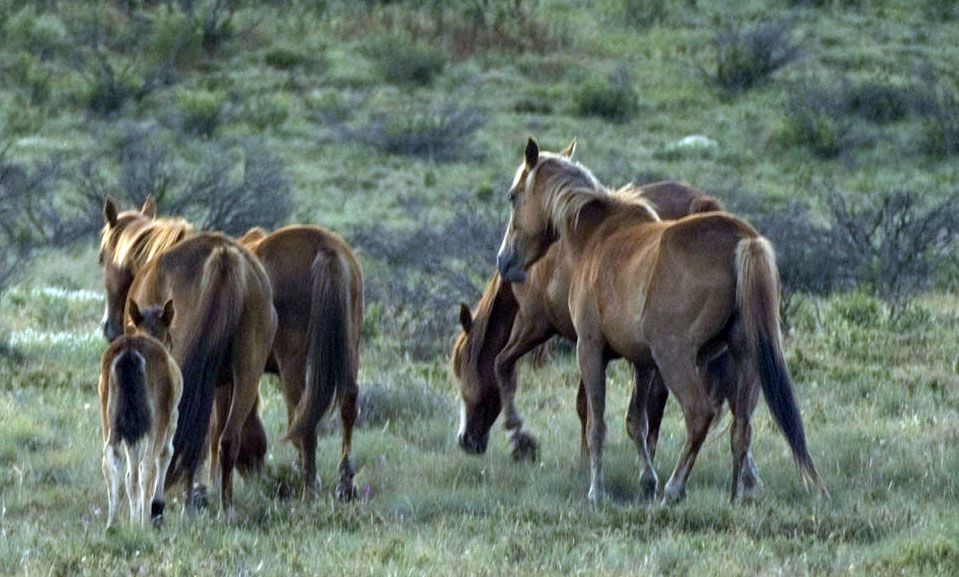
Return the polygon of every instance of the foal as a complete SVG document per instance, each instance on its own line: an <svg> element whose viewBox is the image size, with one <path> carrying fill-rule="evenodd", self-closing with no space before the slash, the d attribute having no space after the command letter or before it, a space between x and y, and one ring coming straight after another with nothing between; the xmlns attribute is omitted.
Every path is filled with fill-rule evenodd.
<svg viewBox="0 0 959 577"><path fill-rule="evenodd" d="M148 309L141 313L135 302L129 301L130 313L136 328L135 333L120 337L109 346L102 356L99 386L104 438L103 472L107 483L109 502L107 529L113 526L117 502L121 443L125 451L127 463L126 491L130 506L131 522L145 524L149 507L150 518L157 527L161 524L164 507L164 481L173 453L173 438L178 418L178 406L183 386L182 374L167 349L169 338L168 329L174 314L172 301L168 301L164 307Z"/></svg>

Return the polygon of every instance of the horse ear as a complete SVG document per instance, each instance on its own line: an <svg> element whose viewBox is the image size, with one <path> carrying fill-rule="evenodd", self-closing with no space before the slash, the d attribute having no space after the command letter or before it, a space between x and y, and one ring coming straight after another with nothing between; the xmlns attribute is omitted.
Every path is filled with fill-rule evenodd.
<svg viewBox="0 0 959 577"><path fill-rule="evenodd" d="M465 333L469 332L472 326L473 319L469 308L466 304L461 302L460 305L459 320L462 327Z"/></svg>
<svg viewBox="0 0 959 577"><path fill-rule="evenodd" d="M103 212L105 223L111 227L115 226L117 222L117 214L118 214L115 202L113 198L109 196L107 196L104 207Z"/></svg>
<svg viewBox="0 0 959 577"><path fill-rule="evenodd" d="M577 140L575 137L566 148L562 151L561 151L560 155L568 159L572 160L574 154L576 149L577 144Z"/></svg>
<svg viewBox="0 0 959 577"><path fill-rule="evenodd" d="M132 320L135 326L139 327L143 321L144 318L138 306L135 301L131 299L129 302L129 313Z"/></svg>
<svg viewBox="0 0 959 577"><path fill-rule="evenodd" d="M527 168L532 168L536 166L539 158L539 149L538 145L534 139L530 136L525 151L525 160Z"/></svg>
<svg viewBox="0 0 959 577"><path fill-rule="evenodd" d="M141 210L141 214L153 220L156 216L156 201L153 195L149 194L146 198L142 206Z"/></svg>
<svg viewBox="0 0 959 577"><path fill-rule="evenodd" d="M165 304L163 308L162 314L160 319L165 326L169 328L170 327L174 317L174 305L172 299L169 299Z"/></svg>

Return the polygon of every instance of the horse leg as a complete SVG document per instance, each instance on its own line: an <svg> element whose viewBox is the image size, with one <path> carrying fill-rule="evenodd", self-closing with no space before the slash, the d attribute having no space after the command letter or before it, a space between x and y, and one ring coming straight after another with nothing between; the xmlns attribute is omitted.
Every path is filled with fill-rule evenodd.
<svg viewBox="0 0 959 577"><path fill-rule="evenodd" d="M605 419L606 359L604 355L604 344L598 339L580 336L577 345L577 357L587 401L587 439L590 465L591 479L588 500L595 504L605 499L605 482L603 464L603 455L606 431Z"/></svg>
<svg viewBox="0 0 959 577"><path fill-rule="evenodd" d="M682 407L686 428L686 437L682 452L672 473L664 488L664 503L680 501L685 497L687 481L698 453L705 439L716 411L704 383L697 370L694 346L653 349L653 357L668 388L676 397Z"/></svg>
<svg viewBox="0 0 959 577"><path fill-rule="evenodd" d="M288 429L296 415L301 398L306 386L306 348L295 344L285 337L287 333L278 333L275 343L275 349L280 369L279 374L288 417ZM304 499L309 498L318 488L316 472L316 431L304 438L297 438L291 439L299 454L299 461L302 477L302 495ZM306 342L307 335L303 332L301 342Z"/></svg>
<svg viewBox="0 0 959 577"><path fill-rule="evenodd" d="M646 408L648 421L647 446L651 462L654 462L662 420L669 395L669 392L664 383L661 374L656 369L653 373L650 385Z"/></svg>
<svg viewBox="0 0 959 577"><path fill-rule="evenodd" d="M112 439L108 439L104 446L102 467L108 490L108 506L107 529L111 529L114 523L118 498L119 479L120 471L120 461L121 457L118 443Z"/></svg>
<svg viewBox="0 0 959 577"><path fill-rule="evenodd" d="M731 491L731 502L756 501L761 498L763 485L750 452L751 436L751 416L757 403L761 385L758 374L753 367L754 363L748 362L746 357L734 355L738 376L736 386L728 389L727 399L734 419L730 434L731 448L733 460L733 473Z"/></svg>
<svg viewBox="0 0 959 577"><path fill-rule="evenodd" d="M138 502L138 510L139 524L144 527L148 518L149 519L150 508L153 498L153 491L156 485L156 477L158 468L157 463L157 456L155 453L155 443L147 443L142 455L139 465Z"/></svg>
<svg viewBox="0 0 959 577"><path fill-rule="evenodd" d="M150 491L151 495L150 504L150 518L155 527L159 528L162 523L165 505L164 493L166 475L173 456L173 439L178 418L177 409L173 410L164 437L158 439L160 449L156 459L157 470L154 484Z"/></svg>
<svg viewBox="0 0 959 577"><path fill-rule="evenodd" d="M495 362L495 373L500 389L501 401L504 408L504 426L511 434L511 447L514 460L530 459L534 461L536 457L537 445L535 437L522 431L523 421L515 405L515 395L517 387L516 362L524 355L547 340L553 334L553 330L546 323L529 318L521 313L516 317L510 337L505 347L497 356Z"/></svg>
<svg viewBox="0 0 959 577"><path fill-rule="evenodd" d="M138 442L133 444L124 443L127 465L127 469L125 477L127 496L130 508L130 518L132 524L137 524L140 510L139 499L139 468L141 452L141 444Z"/></svg>
<svg viewBox="0 0 959 577"><path fill-rule="evenodd" d="M650 501L655 498L658 486L658 480L647 445L648 423L647 403L649 390L654 371L649 368L634 366L634 386L626 417L626 426L628 434L635 444L640 458L643 462L644 467L640 478L641 498L646 501Z"/></svg>
<svg viewBox="0 0 959 577"><path fill-rule="evenodd" d="M342 429L341 458L338 466L340 478L335 494L340 501L350 501L358 494L353 481L354 472L351 460L351 446L353 429L358 413L357 403L358 393L358 387L356 381L356 374L351 371L343 391L339 393L340 410Z"/></svg>
<svg viewBox="0 0 959 577"><path fill-rule="evenodd" d="M576 399L576 409L580 420L581 428L581 449L580 453L582 462L585 463L588 458L587 425L588 413L587 415L588 406L585 389L582 379L580 379Z"/></svg>
<svg viewBox="0 0 959 577"><path fill-rule="evenodd" d="M211 491L215 491L221 484L219 461L219 439L229 414L232 400L232 386L228 384L221 384L216 387L213 413L211 420L208 443L209 441L210 459L209 480Z"/></svg>

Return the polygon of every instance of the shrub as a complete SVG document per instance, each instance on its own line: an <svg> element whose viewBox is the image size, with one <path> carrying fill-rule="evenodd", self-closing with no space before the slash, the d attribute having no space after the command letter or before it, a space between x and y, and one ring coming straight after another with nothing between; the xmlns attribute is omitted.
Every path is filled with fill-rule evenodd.
<svg viewBox="0 0 959 577"><path fill-rule="evenodd" d="M122 110L131 99L140 98L149 91L149 86L140 79L131 64L121 68L109 60L105 54L99 53L92 64L90 72L86 75L87 83L84 89L83 100L88 111L99 116L109 116Z"/></svg>
<svg viewBox="0 0 959 577"><path fill-rule="evenodd" d="M264 62L271 67L283 70L290 70L309 65L313 62L313 58L308 54L298 49L285 47L275 47L267 51L264 56Z"/></svg>
<svg viewBox="0 0 959 577"><path fill-rule="evenodd" d="M205 90L183 91L179 97L180 104L181 126L184 131L190 134L205 136L212 136L214 132L220 123L224 105L224 98L221 93Z"/></svg>
<svg viewBox="0 0 959 577"><path fill-rule="evenodd" d="M786 142L807 147L816 156L823 159L836 158L857 144L852 135L852 124L844 110L844 106L835 92L827 89L817 88L800 88L791 95L787 108L785 135Z"/></svg>
<svg viewBox="0 0 959 577"><path fill-rule="evenodd" d="M250 99L243 105L242 119L258 131L262 132L268 129L282 125L287 119L289 115L290 101L288 96L281 94L256 96Z"/></svg>
<svg viewBox="0 0 959 577"><path fill-rule="evenodd" d="M717 67L712 79L716 85L726 92L733 93L752 88L767 80L774 73L797 58L800 50L789 39L790 28L782 24L760 24L747 29L732 30L719 34L714 39Z"/></svg>
<svg viewBox="0 0 959 577"><path fill-rule="evenodd" d="M195 65L201 61L203 56L203 32L193 17L174 5L169 5L155 14L150 40L150 48L148 52L156 64L172 67L189 67Z"/></svg>
<svg viewBox="0 0 959 577"><path fill-rule="evenodd" d="M347 131L349 136L388 153L424 157L437 161L450 161L463 157L469 149L476 131L485 123L486 117L484 112L472 105L461 106L451 101L441 105L430 105L425 108L411 108L405 113L387 115L383 114L374 115L360 131Z"/></svg>
<svg viewBox="0 0 959 577"><path fill-rule="evenodd" d="M324 124L337 124L349 120L353 107L343 94L335 90L328 90L318 94L315 93L308 98L306 102L307 108L310 115L313 120Z"/></svg>
<svg viewBox="0 0 959 577"><path fill-rule="evenodd" d="M875 82L866 82L855 85L843 84L844 102L846 110L872 122L879 123L885 123L901 120L909 114L915 99L910 89L899 87L893 85Z"/></svg>
<svg viewBox="0 0 959 577"><path fill-rule="evenodd" d="M47 13L37 14L36 9L28 4L10 18L4 27L7 42L13 47L17 47L42 59L49 57L67 44L67 30L62 20L54 13Z"/></svg>
<svg viewBox="0 0 959 577"><path fill-rule="evenodd" d="M443 72L448 60L447 54L440 49L408 38L404 36L392 35L378 38L366 46L365 51L367 56L373 60L382 76L390 83L399 84L428 85Z"/></svg>
<svg viewBox="0 0 959 577"><path fill-rule="evenodd" d="M628 74L624 70L620 70L609 77L607 81L589 80L581 86L574 96L577 113L584 116L597 116L613 122L625 122L631 119L639 109L638 94Z"/></svg>
<svg viewBox="0 0 959 577"><path fill-rule="evenodd" d="M663 19L666 13L667 8L667 4L666 0L623 0L623 9L626 21L633 26L644 27L655 25Z"/></svg>
<svg viewBox="0 0 959 577"><path fill-rule="evenodd" d="M32 105L43 105L48 101L51 91L51 80L53 76L53 72L44 68L43 63L28 55L21 53L12 66L9 74L13 84L22 88L26 96L27 102Z"/></svg>
<svg viewBox="0 0 959 577"><path fill-rule="evenodd" d="M926 153L937 156L949 156L959 154L959 89L937 82L933 89L933 95L924 111L922 148Z"/></svg>

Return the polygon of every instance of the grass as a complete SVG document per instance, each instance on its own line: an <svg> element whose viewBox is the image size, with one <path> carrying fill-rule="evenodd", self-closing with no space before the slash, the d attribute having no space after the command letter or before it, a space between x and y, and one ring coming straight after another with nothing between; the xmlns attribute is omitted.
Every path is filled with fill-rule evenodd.
<svg viewBox="0 0 959 577"><path fill-rule="evenodd" d="M242 2L213 21L214 30L168 3L0 1L0 147L10 146L8 160L28 169L60 162L55 210L77 210L85 164L107 184L126 182L130 159L119 146L131 125L172 149L170 173L143 174L140 180L173 186L221 175L223 183L243 183L257 174L258 160L277 159L266 183L289 183L289 222L316 223L344 233L362 258L370 291L360 380L365 413L353 444L361 499L343 506L332 499L339 441L334 428L323 435L318 462L324 489L308 504L289 496L295 493L294 451L282 438L286 413L275 380L264 378L262 409L270 441L268 468L261 477L237 483L238 514L234 521L217 519L214 510L187 524L175 514L161 532L125 528L106 536L95 379L102 344L96 335L102 301L43 289L102 290L91 236L70 247L50 249L0 298L0 354L12 341L16 356L0 358L0 574L951 575L959 572L959 300L951 291L958 268L936 270L938 291L896 309L861 293L824 298L794 295L787 350L812 449L833 496L830 502L803 493L782 439L761 406L755 420L754 453L768 494L758 505L738 507L727 504L730 455L725 438L705 447L691 479L688 501L672 508L637 504L637 457L623 430L629 373L617 364L610 370L608 470L610 504L590 509L585 500L588 476L578 459L579 425L574 412L575 359L559 353L541 369L524 368L519 403L531 431L540 437L540 460L533 465L514 465L498 424L488 455L468 458L455 445L457 397L442 354L456 328L456 304L475 299L491 270L497 237L454 217L465 212L499 230L507 219L504 195L528 135L554 151L578 137L578 157L609 185L659 178L684 179L726 200L731 190L754 196L770 206L803 206L811 223L821 223L822 207L813 200L823 191L842 190L853 200L884 190L911 190L934 204L959 188L951 126L959 19L933 16L907 0L784 2ZM682 443L682 425L674 401L668 410L656 468L666 478ZM801 89L809 78L824 88L849 86L839 115L806 99ZM377 243L429 233L406 262L390 262ZM768 21L787 33L740 40ZM925 111L905 107L918 86L920 95L931 102ZM724 60L730 89L712 79ZM215 2L196 2L201 21ZM941 93L920 94L937 77Z"/></svg>

